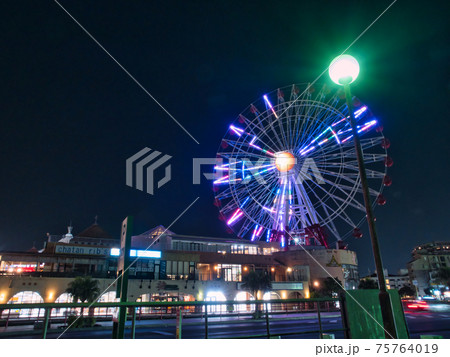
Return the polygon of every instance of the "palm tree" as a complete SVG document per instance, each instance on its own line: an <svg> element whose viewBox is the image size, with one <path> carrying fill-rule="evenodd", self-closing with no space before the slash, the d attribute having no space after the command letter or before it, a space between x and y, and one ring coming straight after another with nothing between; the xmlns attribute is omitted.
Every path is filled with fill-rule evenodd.
<svg viewBox="0 0 450 357"><path fill-rule="evenodd" d="M98 285L98 281L93 279L89 276L78 276L71 282L66 290L66 292L72 296L74 302L81 301L82 303L89 302L93 302L97 299L100 292ZM83 315L84 306L81 309L81 317Z"/></svg>
<svg viewBox="0 0 450 357"><path fill-rule="evenodd" d="M241 287L250 293L257 299L258 292L262 291L262 294L271 290L272 286L270 277L268 273L264 271L250 271L248 274L244 275L242 279L243 283ZM255 318L260 317L260 304L256 304Z"/></svg>

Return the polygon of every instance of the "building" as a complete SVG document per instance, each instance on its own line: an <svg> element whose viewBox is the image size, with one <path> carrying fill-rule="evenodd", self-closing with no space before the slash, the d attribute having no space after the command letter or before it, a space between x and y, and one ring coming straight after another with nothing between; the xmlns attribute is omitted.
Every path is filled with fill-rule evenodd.
<svg viewBox="0 0 450 357"><path fill-rule="evenodd" d="M322 246L290 246L289 251L278 251L273 253L273 259L281 264L292 267L304 265L309 266L311 280L313 284L329 277L337 278L346 290L358 288L359 278L357 256L355 252L345 249L326 249Z"/></svg>
<svg viewBox="0 0 450 357"><path fill-rule="evenodd" d="M433 289L434 287L438 287L433 281L437 272L438 272L440 268L446 268L450 267L450 242L432 242L430 243L423 244L414 248L412 252L412 260L407 265L409 276L412 283L417 287L418 293L421 296L427 295L426 289Z"/></svg>
<svg viewBox="0 0 450 357"><path fill-rule="evenodd" d="M405 286L413 287L412 286L409 275L407 269L402 269L396 274L389 274L387 269L384 269L385 280L387 289L396 289L398 290ZM368 279L374 281L378 285L378 278L376 272L372 274L364 277L361 279Z"/></svg>
<svg viewBox="0 0 450 357"><path fill-rule="evenodd" d="M356 288L358 279L356 253L342 249L327 249L321 246L310 246L305 250L298 246L290 246L287 250L280 248L278 243L252 242L239 239L202 237L177 234L159 226L141 234L132 237L130 256L134 261L129 270L128 301L176 301L213 300L218 301L231 300L309 298L309 288L311 281L325 278L329 275L318 266L318 262L334 277L338 278L347 289ZM112 237L96 223L76 235L72 235L72 227L62 236L49 236L43 250L33 249L27 252L0 252L0 303L41 302L66 302L70 297L64 292L75 276L88 275L99 281L100 289L104 293L99 301L111 301L115 300L117 263L120 252L120 241ZM272 289L263 296L252 296L241 288L243 278L249 271L263 271L271 277Z"/></svg>

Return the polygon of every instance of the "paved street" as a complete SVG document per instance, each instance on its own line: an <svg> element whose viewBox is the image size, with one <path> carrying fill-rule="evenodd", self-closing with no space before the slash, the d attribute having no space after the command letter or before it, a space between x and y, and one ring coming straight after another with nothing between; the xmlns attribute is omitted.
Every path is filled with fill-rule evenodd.
<svg viewBox="0 0 450 357"><path fill-rule="evenodd" d="M208 319L208 338L235 338L260 335L264 339L267 333L266 323L264 319L255 321L249 317L241 317L239 319L227 317L217 317ZM308 332L319 330L319 323L314 313L307 313L299 315L279 315L270 321L270 335L289 333L281 338L319 338L318 332ZM406 318L411 337L418 338L422 335L440 335L446 338L450 338L450 312L406 312ZM150 320L136 321L136 338L161 339L170 339L175 338L175 332L176 328L174 319L166 320ZM101 327L85 330L72 330L65 333L61 338L91 338L106 339L111 338L112 322L103 322ZM182 326L182 337L188 339L205 339L205 320L200 318L184 318ZM0 338L40 338L40 332L33 329L31 325L24 326L11 326L7 328L0 328ZM322 330L333 330L342 328L341 320L339 312L322 313ZM57 338L64 329L57 329L58 325L53 325L53 329L49 331L48 338ZM341 330L332 332L336 338L344 338L344 334ZM131 330L127 329L128 338Z"/></svg>

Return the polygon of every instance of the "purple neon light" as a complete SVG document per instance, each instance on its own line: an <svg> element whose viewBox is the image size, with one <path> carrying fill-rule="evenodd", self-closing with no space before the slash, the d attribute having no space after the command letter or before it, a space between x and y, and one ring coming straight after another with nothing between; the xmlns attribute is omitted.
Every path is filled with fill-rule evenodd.
<svg viewBox="0 0 450 357"><path fill-rule="evenodd" d="M243 213L239 207L234 213L231 218L227 221L227 225L231 225L239 218L243 215Z"/></svg>
<svg viewBox="0 0 450 357"><path fill-rule="evenodd" d="M314 145L313 147L312 147L307 150L300 153L302 156L311 151L316 148L315 147Z"/></svg>
<svg viewBox="0 0 450 357"><path fill-rule="evenodd" d="M338 144L340 144L340 142L337 135L335 131L334 132L330 126L330 130L333 134Z"/></svg>
<svg viewBox="0 0 450 357"><path fill-rule="evenodd" d="M237 178L232 180L229 180L229 175L225 175L227 176L222 177L219 179L213 182L214 185L223 184L231 182L237 182L242 180L241 178Z"/></svg>
<svg viewBox="0 0 450 357"><path fill-rule="evenodd" d="M264 206L263 209L270 212L271 213L275 213L275 210L273 208L269 208Z"/></svg>
<svg viewBox="0 0 450 357"><path fill-rule="evenodd" d="M371 127L377 123L377 120L373 120L369 122L364 124L362 127L358 126L357 128L359 127L362 128L358 130L357 133L360 133L366 130ZM347 141L354 136L353 135L353 134L349 136L348 137L341 141L343 143Z"/></svg>
<svg viewBox="0 0 450 357"><path fill-rule="evenodd" d="M262 225L260 228L259 225L256 225L253 232L252 236L251 241L253 241L258 237L259 237L260 234L263 228Z"/></svg>
<svg viewBox="0 0 450 357"><path fill-rule="evenodd" d="M272 108L272 105L269 100L267 96L268 95L263 95L263 97L266 103L268 104L269 108Z"/></svg>
<svg viewBox="0 0 450 357"><path fill-rule="evenodd" d="M244 132L244 130L240 128L235 127L234 125L230 125L230 127L229 128L235 132L238 136L241 136Z"/></svg>
<svg viewBox="0 0 450 357"><path fill-rule="evenodd" d="M278 117L274 109L273 108L273 107L268 98L267 95L263 95L263 97L265 101L273 113L276 118L278 119Z"/></svg>

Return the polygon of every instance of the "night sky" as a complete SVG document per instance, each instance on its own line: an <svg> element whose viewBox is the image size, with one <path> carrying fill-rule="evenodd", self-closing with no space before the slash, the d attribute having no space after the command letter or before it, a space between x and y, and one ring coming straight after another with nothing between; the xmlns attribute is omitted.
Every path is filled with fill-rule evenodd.
<svg viewBox="0 0 450 357"><path fill-rule="evenodd" d="M311 82L374 20L389 6L392 1L60 1L62 5L201 143L196 143L134 83L56 3L50 1L3 1L0 7L1 119L0 142L0 250L27 250L34 244L41 249L47 233L63 235L72 220L75 234L93 223L97 214L99 224L115 237L119 237L121 220L128 215L135 216L135 234L161 224L167 227L197 196L201 199L170 229L176 233L227 237L224 224L219 220L210 181L197 186L192 185L192 157L214 157L229 124L252 102L265 93L293 83ZM384 134L392 143L389 154L395 161L388 174L394 181L384 192L388 204L376 208L377 225L384 264L393 273L405 266L415 245L435 240L448 240L449 166L450 60L448 8L445 1L398 1L347 51L359 60L362 71L351 89L384 124ZM172 180L152 196L125 185L125 160L145 146L172 156ZM374 268L369 236L365 225L363 239L347 239L350 248L358 253L361 275ZM318 82L333 85L326 73Z"/></svg>

